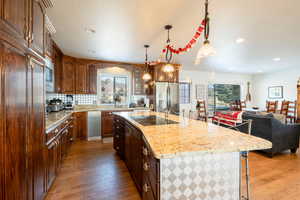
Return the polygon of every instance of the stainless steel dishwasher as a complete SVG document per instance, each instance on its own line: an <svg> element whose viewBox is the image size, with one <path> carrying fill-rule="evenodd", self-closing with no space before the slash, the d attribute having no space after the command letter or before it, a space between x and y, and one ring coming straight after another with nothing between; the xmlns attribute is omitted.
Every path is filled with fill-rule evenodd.
<svg viewBox="0 0 300 200"><path fill-rule="evenodd" d="M101 139L101 112L99 111L90 111L92 112L88 112L88 140L96 140Z"/></svg>

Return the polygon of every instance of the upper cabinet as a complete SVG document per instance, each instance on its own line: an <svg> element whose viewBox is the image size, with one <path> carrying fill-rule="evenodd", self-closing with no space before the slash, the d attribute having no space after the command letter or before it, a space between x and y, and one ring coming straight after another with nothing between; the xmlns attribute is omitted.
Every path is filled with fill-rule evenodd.
<svg viewBox="0 0 300 200"><path fill-rule="evenodd" d="M62 87L61 92L67 94L74 94L75 92L75 68L74 66L76 65L75 60L76 59L66 56L63 57L62 71L62 75L61 79L62 83Z"/></svg>
<svg viewBox="0 0 300 200"><path fill-rule="evenodd" d="M1 12L2 14L1 19L2 17L1 23L2 29L10 35L10 37L12 36L20 42L25 44L25 41L28 34L28 0L1 0L0 2Z"/></svg>
<svg viewBox="0 0 300 200"><path fill-rule="evenodd" d="M52 58L53 54L53 41L52 39L51 34L46 28L45 33L46 31L45 36L45 52L48 57Z"/></svg>
<svg viewBox="0 0 300 200"><path fill-rule="evenodd" d="M91 65L89 66L88 67L88 86L89 90L88 93L91 94L97 94L97 67L95 65Z"/></svg>
<svg viewBox="0 0 300 200"><path fill-rule="evenodd" d="M133 69L133 94L136 95L145 95L145 90L144 83L145 85L143 78L142 80L143 73L144 75L145 68L140 66L134 66Z"/></svg>
<svg viewBox="0 0 300 200"><path fill-rule="evenodd" d="M60 93L62 92L62 75L63 55L60 49L54 44L53 51L53 53L52 58L53 56L54 73L55 78L54 79L55 92Z"/></svg>
<svg viewBox="0 0 300 200"><path fill-rule="evenodd" d="M45 27L45 14L40 2L36 0L32 0L31 3L30 7L31 9L31 30L29 36L29 44L30 48L38 54L42 56L44 56L44 47Z"/></svg>
<svg viewBox="0 0 300 200"><path fill-rule="evenodd" d="M87 77L88 79L88 70L87 65L83 63L77 62L77 64L75 66L75 70L76 78L75 76L76 84L75 83L76 92L74 93L79 94L87 94L88 92L87 85L88 87Z"/></svg>
<svg viewBox="0 0 300 200"><path fill-rule="evenodd" d="M174 67L175 69L175 71L170 73L167 73L163 71L164 64L159 64L154 67L154 80L157 82L178 82L179 80L179 71L178 67Z"/></svg>

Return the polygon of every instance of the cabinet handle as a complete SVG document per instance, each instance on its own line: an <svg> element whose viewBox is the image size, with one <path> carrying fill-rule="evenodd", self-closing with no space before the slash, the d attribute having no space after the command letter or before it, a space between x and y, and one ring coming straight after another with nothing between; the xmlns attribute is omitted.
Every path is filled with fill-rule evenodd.
<svg viewBox="0 0 300 200"><path fill-rule="evenodd" d="M149 153L147 148L144 147L143 150L143 154L144 156L148 156Z"/></svg>
<svg viewBox="0 0 300 200"><path fill-rule="evenodd" d="M120 138L121 137L117 134L116 133L116 138Z"/></svg>
<svg viewBox="0 0 300 200"><path fill-rule="evenodd" d="M144 171L148 171L150 167L148 163L146 161L143 166Z"/></svg>
<svg viewBox="0 0 300 200"><path fill-rule="evenodd" d="M118 119L115 121L120 122Z"/></svg>
<svg viewBox="0 0 300 200"><path fill-rule="evenodd" d="M55 133L58 133L60 131L57 129L55 129Z"/></svg>
<svg viewBox="0 0 300 200"><path fill-rule="evenodd" d="M69 123L69 121L65 121L65 124Z"/></svg>
<svg viewBox="0 0 300 200"><path fill-rule="evenodd" d="M118 145L116 148L118 151L120 149Z"/></svg>
<svg viewBox="0 0 300 200"><path fill-rule="evenodd" d="M143 186L143 190L144 192L148 192L149 191L149 187L147 183L146 182Z"/></svg>

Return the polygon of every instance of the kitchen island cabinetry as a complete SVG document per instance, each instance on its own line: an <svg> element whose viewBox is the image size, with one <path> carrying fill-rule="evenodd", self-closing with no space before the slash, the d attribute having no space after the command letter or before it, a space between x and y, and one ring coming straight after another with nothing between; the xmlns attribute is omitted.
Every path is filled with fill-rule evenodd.
<svg viewBox="0 0 300 200"><path fill-rule="evenodd" d="M115 147L124 143L124 148L115 148L118 154L125 155L123 159L141 195L143 200L171 200L178 199L182 200L199 199L207 200L209 199L236 200L240 199L241 160L240 151L246 151L272 148L272 144L269 141L212 124L172 115L165 118L163 113L151 112L123 112L121 113L114 113L114 126L124 125L123 137L116 137L121 132L115 131L114 135ZM125 138L121 142L119 138ZM207 185L211 186L209 188L205 187ZM115 130L119 130L116 126Z"/></svg>

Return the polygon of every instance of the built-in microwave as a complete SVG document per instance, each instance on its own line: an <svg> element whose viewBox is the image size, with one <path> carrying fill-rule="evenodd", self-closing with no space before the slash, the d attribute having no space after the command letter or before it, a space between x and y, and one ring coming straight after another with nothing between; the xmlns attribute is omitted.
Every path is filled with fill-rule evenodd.
<svg viewBox="0 0 300 200"><path fill-rule="evenodd" d="M54 68L53 63L49 60L47 59L46 63L45 72L45 84L46 92L50 93L54 92Z"/></svg>

